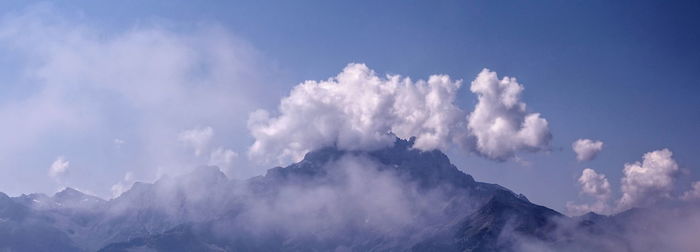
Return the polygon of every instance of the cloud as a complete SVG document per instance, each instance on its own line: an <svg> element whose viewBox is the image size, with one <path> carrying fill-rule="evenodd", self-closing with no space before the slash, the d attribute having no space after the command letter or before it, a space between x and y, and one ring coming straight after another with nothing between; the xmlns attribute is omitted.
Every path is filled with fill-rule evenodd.
<svg viewBox="0 0 700 252"><path fill-rule="evenodd" d="M0 53L7 56L15 68L2 78L12 81L2 85L17 92L0 103L0 118L14 118L0 126L0 166L17 165L31 167L31 161L19 158L28 153L47 152L56 147L57 138L64 145L87 156L96 155L111 157L111 153L94 153L107 147L112 149L117 142L105 141L86 142L78 139L92 138L97 139L107 135L118 136L122 139L129 139L130 150L121 152L118 160L96 160L104 169L119 169L123 167L143 167L136 173L151 176L157 166L169 173L177 173L197 165L202 161L196 157L182 155L176 136L181 130L194 125L208 125L232 130L219 133L229 139L236 135L244 135L248 113L266 101L267 96L278 96L265 85L277 73L265 64L256 49L213 23L188 24L184 27L171 23L164 25L154 22L143 22L123 29L111 30L76 15L64 15L53 8L42 5L0 17ZM10 186L12 182L7 179L0 178L1 191L20 186ZM109 173L91 178L107 182Z"/></svg>
<svg viewBox="0 0 700 252"><path fill-rule="evenodd" d="M207 149L212 138L214 134L213 129L208 126L206 127L201 127L183 131L178 135L178 140L194 150L195 156L200 156Z"/></svg>
<svg viewBox="0 0 700 252"><path fill-rule="evenodd" d="M444 188L423 188L413 183L391 169L382 168L382 164L373 159L363 155L346 154L336 160L317 165L328 166L322 176L303 175L292 173L287 174L293 179L274 179L274 175L267 174L265 179L271 179L278 189L267 191L259 191L256 180L250 180L248 186L251 191L245 193L248 206L243 208L239 215L235 217L237 226L251 230L246 232L255 234L268 233L288 235L294 237L310 237L314 240L356 239L352 234L377 235L384 237L409 237L413 239L427 235L423 232L415 232L416 228L422 229L459 218L445 210L455 206L470 211L468 194ZM220 231L230 235L230 225L224 225ZM411 241L400 245L410 249ZM388 246L392 248L397 245L386 244L381 246Z"/></svg>
<svg viewBox="0 0 700 252"><path fill-rule="evenodd" d="M469 141L476 152L491 159L504 160L509 158L519 151L537 151L547 149L551 138L547 120L541 118L539 113L526 113L526 104L520 101L520 95L524 88L519 84L515 78L505 77L499 80L497 74L485 68L471 84L470 90L478 96L478 102L473 112L469 115L467 125L469 129L469 134L474 138Z"/></svg>
<svg viewBox="0 0 700 252"><path fill-rule="evenodd" d="M205 164L216 166L222 171L228 175L230 175L233 161L238 155L235 151L220 146L215 148L210 148L210 143L212 142L214 135L214 131L212 127L207 126L205 127L199 127L183 131L178 134L178 140L183 143L189 148L193 149L196 157L202 156L208 159Z"/></svg>
<svg viewBox="0 0 700 252"><path fill-rule="evenodd" d="M690 201L693 200L700 199L700 181L697 181L692 183L692 188L688 191L684 192L682 196L681 197L682 200Z"/></svg>
<svg viewBox="0 0 700 252"><path fill-rule="evenodd" d="M599 213L607 213L623 211L633 207L647 207L662 199L673 199L670 194L675 186L675 177L679 170L679 166L673 158L673 154L668 148L644 153L642 162L626 163L623 170L623 175L620 188L622 195L613 205L607 204L612 195L610 184L604 174L600 174L592 169L584 169L578 181L581 186L581 193L593 197L596 201L592 204L576 204L572 202L567 202L567 211L572 214L580 214L592 211ZM685 200L691 200L700 196L700 182L695 182L692 189L684 193L679 198Z"/></svg>
<svg viewBox="0 0 700 252"><path fill-rule="evenodd" d="M572 202L567 202L566 207L568 213L574 215L584 214L592 211L598 213L608 213L610 210L610 206L608 205L608 201L611 197L611 186L608 180L604 174L599 174L594 169L587 168L582 171L582 175L578 178L578 182L581 188L581 194L592 197L595 201L590 204L576 204Z"/></svg>
<svg viewBox="0 0 700 252"><path fill-rule="evenodd" d="M238 157L238 153L237 153L232 150L220 147L218 147L211 152L208 164L216 166L222 171L226 174L230 176L231 171L233 162L234 159Z"/></svg>
<svg viewBox="0 0 700 252"><path fill-rule="evenodd" d="M452 80L446 75L433 75L427 81L421 80L416 81L396 75L380 76L363 64L349 64L340 74L325 81L307 81L296 86L287 97L283 98L279 106L279 116L271 116L269 112L261 110L251 114L249 121L249 130L256 140L248 152L253 157L260 157L271 159L268 155L280 162L287 160L298 161L309 151L326 146L335 146L344 150L370 150L392 145L394 138L391 133L401 138L416 137L414 148L425 150L446 147L455 138L464 114L454 103L461 82Z"/></svg>
<svg viewBox="0 0 700 252"><path fill-rule="evenodd" d="M663 149L654 151L644 154L642 162L638 162L625 164L623 171L624 176L621 180L621 190L623 194L619 202L619 208L624 209L637 206L643 206L652 203L661 198L668 197L674 185L675 175L678 172L679 168L676 162L672 157L672 152L667 149Z"/></svg>
<svg viewBox="0 0 700 252"><path fill-rule="evenodd" d="M596 198L605 200L610 198L611 193L611 189L610 184L604 174L599 174L594 170L586 167L583 171L578 181L581 186L582 193Z"/></svg>
<svg viewBox="0 0 700 252"><path fill-rule="evenodd" d="M577 161L589 161L595 158L598 153L602 150L603 146L603 141L595 141L588 139L579 139L572 143L572 148L577 155Z"/></svg>
<svg viewBox="0 0 700 252"><path fill-rule="evenodd" d="M281 100L276 116L265 110L259 110L251 114L248 121L248 127L255 140L249 151L250 157L276 162L298 161L309 151L327 146L334 146L346 150L370 150L392 145L394 136L404 139L416 137L414 148L422 150L445 149L455 144L466 146L470 150L492 159L503 160L510 158L518 151L538 151L546 148L551 137L546 121L537 114L526 114L525 104L519 101L519 96L523 88L514 79L506 77L500 82L495 73L487 70L482 71L472 85L472 91L479 95L479 102L467 121L467 114L454 103L462 82L445 75L434 75L425 80L413 81L409 78L396 75L379 76L364 64L349 64L340 74L325 81L307 81L296 86L289 95Z"/></svg>
<svg viewBox="0 0 700 252"><path fill-rule="evenodd" d="M48 174L52 179L58 180L60 179L67 174L69 166L70 166L70 162L66 160L63 156L59 156L51 165L49 169Z"/></svg>
<svg viewBox="0 0 700 252"><path fill-rule="evenodd" d="M123 140L118 138L115 138L113 141L113 142L116 146L120 146L126 143L127 142Z"/></svg>
<svg viewBox="0 0 700 252"><path fill-rule="evenodd" d="M119 196L130 189L134 182L134 177L133 172L128 171L130 172L127 172L122 180L115 184L111 186L112 198L115 198Z"/></svg>

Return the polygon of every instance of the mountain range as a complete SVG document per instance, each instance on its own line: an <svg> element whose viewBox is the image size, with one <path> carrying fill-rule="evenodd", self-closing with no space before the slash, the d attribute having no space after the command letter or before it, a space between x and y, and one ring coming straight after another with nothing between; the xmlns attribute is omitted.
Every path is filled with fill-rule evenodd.
<svg viewBox="0 0 700 252"><path fill-rule="evenodd" d="M0 251L657 251L670 248L685 252L684 247L662 238L664 223L693 215L699 209L694 205L664 205L651 209L633 209L611 216L592 213L576 217L569 217L549 208L532 203L524 196L499 185L479 182L450 163L448 157L440 151L421 151L412 148L413 141L397 139L392 147L371 151L347 151L329 147L308 153L302 161L288 166L269 169L266 174L245 180L229 180L218 168L209 166L200 167L185 175L162 178L153 183L136 182L130 189L114 199L104 200L68 187L54 195L32 194L11 197L0 192Z"/></svg>

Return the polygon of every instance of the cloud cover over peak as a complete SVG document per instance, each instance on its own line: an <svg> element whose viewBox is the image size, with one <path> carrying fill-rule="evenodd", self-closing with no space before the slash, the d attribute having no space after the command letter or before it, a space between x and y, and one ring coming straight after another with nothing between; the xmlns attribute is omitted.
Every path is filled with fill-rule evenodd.
<svg viewBox="0 0 700 252"><path fill-rule="evenodd" d="M250 157L281 163L300 160L306 152L331 145L346 150L371 150L392 145L394 136L404 139L415 137L414 148L422 150L443 149L458 145L485 157L496 160L506 160L519 151L538 151L547 148L551 136L546 121L536 113L526 114L526 104L521 102L519 96L524 88L512 78L498 79L496 73L486 69L482 71L472 84L471 91L478 95L479 101L474 111L468 115L454 102L462 82L445 75L432 75L426 80L413 81L409 78L396 75L379 76L365 65L352 63L336 76L325 81L307 81L296 86L289 95L281 100L277 117L264 110L258 110L250 115L248 126L256 142L249 149Z"/></svg>
<svg viewBox="0 0 700 252"><path fill-rule="evenodd" d="M454 103L461 81L455 81L444 75L433 75L426 81L422 80L416 81L396 75L380 76L363 64L350 64L336 77L323 81L307 81L295 87L288 97L283 98L279 107L279 116L272 118L267 111L259 110L250 115L249 128L256 140L249 152L252 157L259 157L271 154L277 155L278 161L289 160L299 161L305 153L324 146L334 146L346 150L369 150L381 148L393 144L394 138L390 133L404 139L416 136L415 148L426 150L445 147L459 134L458 130L463 112Z"/></svg>

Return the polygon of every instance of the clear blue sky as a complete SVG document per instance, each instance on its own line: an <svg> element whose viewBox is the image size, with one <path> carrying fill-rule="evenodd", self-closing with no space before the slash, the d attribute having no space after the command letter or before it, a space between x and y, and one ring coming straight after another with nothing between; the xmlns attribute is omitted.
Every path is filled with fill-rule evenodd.
<svg viewBox="0 0 700 252"><path fill-rule="evenodd" d="M527 195L534 202L562 211L565 202L579 199L576 181L583 168L589 167L607 175L614 188L618 188L624 163L639 161L644 153L668 147L683 170L678 176L678 191L686 190L690 182L700 179L700 157L697 145L700 140L700 82L696 76L700 66L700 3L693 1L362 1L343 2L319 1L281 1L277 2L247 1L123 1L108 3L100 1L67 1L48 5L51 13L68 23L86 26L104 38L155 25L175 34L189 34L203 26L216 27L252 49L256 63L262 65L256 89L255 105L230 112L231 123L205 122L201 125L214 125L218 144L231 148L244 160L246 148L253 142L245 128L245 120L254 107L272 109L293 86L305 80L323 80L335 75L349 62L361 62L380 73L395 73L418 79L441 73L469 82L485 67L502 75L513 76L525 87L523 98L530 110L541 113L549 122L553 138L551 152L522 155L529 165L512 161L495 162L453 150L448 154L457 166L481 181L497 183ZM117 151L112 149L112 138L127 138L126 143L138 143L138 137L130 137L128 120L116 120L120 125L108 120L109 127L101 127L103 120L94 124L86 134L83 130L47 129L49 137L43 137L11 155L0 156L0 190L12 194L37 191L51 193L59 186L73 186L105 196L110 195L110 186L120 180L126 172L152 163L136 161L145 159L138 149L129 149L126 144ZM32 78L24 78L26 65L31 65L31 54L19 54L3 43L0 53L0 107L31 96L38 89ZM579 137L605 141L605 147L594 161L577 163L570 144ZM66 156L72 172L61 182L55 182L45 173L57 156ZM22 15L38 5L24 1L5 1L0 4L1 16ZM128 118L131 111L119 107L116 102L100 110L111 118ZM464 87L457 102L469 111L477 101ZM263 173L260 169L241 164L236 169L250 169L234 173L240 177ZM9 141L0 139L2 150L11 149L20 138ZM153 172L136 172L138 179L153 179ZM193 127L201 124L183 121L183 127ZM10 131L19 126L11 124L0 129Z"/></svg>

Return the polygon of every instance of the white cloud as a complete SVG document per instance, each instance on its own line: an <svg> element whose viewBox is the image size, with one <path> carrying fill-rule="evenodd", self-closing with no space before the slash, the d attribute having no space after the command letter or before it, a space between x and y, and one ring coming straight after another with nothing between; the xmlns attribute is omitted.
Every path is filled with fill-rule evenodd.
<svg viewBox="0 0 700 252"><path fill-rule="evenodd" d="M523 87L508 76L499 82L495 73L483 70L472 84L472 91L479 95L479 102L467 122L467 115L454 103L462 81L451 80L447 75L432 75L427 81L421 80L416 81L397 75L380 76L363 64L349 64L340 74L325 81L308 81L296 86L287 97L283 98L278 109L279 115L271 115L268 111L258 110L249 116L249 129L256 140L249 150L250 157L281 162L300 160L308 151L327 146L335 146L347 150L370 150L391 145L393 141L392 133L403 139L416 137L415 148L422 150L444 149L454 144L466 146L471 150L491 159L504 160L512 157L518 151L535 151L545 149L551 137L546 121L537 114L526 114L524 104L518 100Z"/></svg>
<svg viewBox="0 0 700 252"><path fill-rule="evenodd" d="M588 139L579 139L572 143L572 148L577 155L577 161L589 161L595 158L598 153L602 150L603 146L603 141L595 141Z"/></svg>
<svg viewBox="0 0 700 252"><path fill-rule="evenodd" d="M223 172L228 175L230 175L232 167L233 161L238 155L237 153L229 149L218 147L210 153L209 163L207 164L217 166Z"/></svg>
<svg viewBox="0 0 700 252"><path fill-rule="evenodd" d="M697 181L692 183L692 188L688 191L684 192L680 199L690 201L693 200L700 199L700 181Z"/></svg>
<svg viewBox="0 0 700 252"><path fill-rule="evenodd" d="M539 113L526 113L526 104L520 101L520 95L524 88L519 84L515 78L505 77L499 80L497 74L485 68L471 84L471 91L478 95L478 102L473 112L469 115L467 124L470 135L474 138L469 141L476 152L491 159L504 160L509 158L519 151L538 151L548 148L551 137L547 120L541 118Z"/></svg>
<svg viewBox="0 0 700 252"><path fill-rule="evenodd" d="M199 156L206 151L212 138L214 134L213 129L208 126L206 127L201 127L183 131L178 135L178 140L182 142L193 149L195 156Z"/></svg>
<svg viewBox="0 0 700 252"><path fill-rule="evenodd" d="M619 208L622 209L650 204L661 198L668 197L674 185L674 177L680 168L672 157L672 152L667 149L663 149L644 154L642 163L638 162L625 164L623 172L624 176L621 180L621 190L623 194L619 202Z"/></svg>
<svg viewBox="0 0 700 252"><path fill-rule="evenodd" d="M92 155L106 147L119 146L119 141L86 142L78 139L97 138L106 135L120 136L132 143L131 150L120 154L120 162L93 161L87 166L105 165L104 169L116 169L123 166L138 167L152 173L155 167L166 167L163 171L175 173L189 169L201 159L183 155L175 137L181 130L194 125L209 125L232 130L220 133L224 137L245 134L247 113L278 94L266 86L275 75L275 70L268 68L256 50L244 41L239 40L224 29L211 23L180 26L174 23L163 25L147 22L117 30L109 30L73 15L64 15L46 6L15 12L0 18L0 54L6 55L16 68L7 73L16 74L5 78L12 82L1 84L18 93L0 102L0 118L13 118L0 126L0 166L17 165L32 167L31 161L19 158L40 149L55 148L55 138L67 139L65 145L75 152ZM35 185L13 185L10 179L0 177L0 191L16 188L20 190L37 190ZM111 178L97 176L93 178L106 182ZM19 169L18 173L29 172L30 169Z"/></svg>
<svg viewBox="0 0 700 252"><path fill-rule="evenodd" d="M596 198L605 200L610 198L611 192L611 187L605 175L597 173L594 169L587 168L583 170L582 175L579 177L578 181L581 186L582 193Z"/></svg>
<svg viewBox="0 0 700 252"><path fill-rule="evenodd" d="M51 165L49 169L48 174L52 179L58 180L65 176L68 171L69 165L70 167L70 162L66 160L63 156L59 156Z"/></svg>
<svg viewBox="0 0 700 252"><path fill-rule="evenodd" d="M580 215L592 211L601 214L609 213L610 209L608 202L611 197L611 186L608 180L604 174L599 174L594 169L587 168L582 171L582 175L578 178L578 182L581 188L581 194L589 196L593 198L594 202L590 204L576 204L572 202L567 202L566 207L568 213L574 215Z"/></svg>
<svg viewBox="0 0 700 252"><path fill-rule="evenodd" d="M644 153L642 162L626 163L623 170L623 176L621 180L621 188L622 196L613 204L608 204L612 194L611 186L605 175L598 173L591 169L584 169L578 181L581 186L581 193L592 197L596 200L591 204L576 204L572 202L567 202L566 207L568 212L572 214L580 214L592 211L599 213L609 213L623 211L633 207L646 207L662 199L671 199L671 193L675 185L675 177L679 170L678 165L672 156L673 154L668 148ZM693 183L692 188L678 198L685 200L692 200L700 197L700 181Z"/></svg>
<svg viewBox="0 0 700 252"><path fill-rule="evenodd" d="M336 77L323 81L308 81L298 85L291 92L289 96L282 99L278 116L271 116L267 111L261 110L251 114L249 121L249 129L256 140L249 150L251 156L282 162L289 160L300 160L307 151L322 147L335 145L339 148L347 150L370 150L391 145L394 139L389 133L405 139L415 136L416 140L414 147L423 150L427 150L445 147L451 143L458 133L464 114L454 103L455 96L462 82L452 80L446 75L433 75L427 81L421 80L416 81L396 75L380 76L363 64L350 64Z"/></svg>

